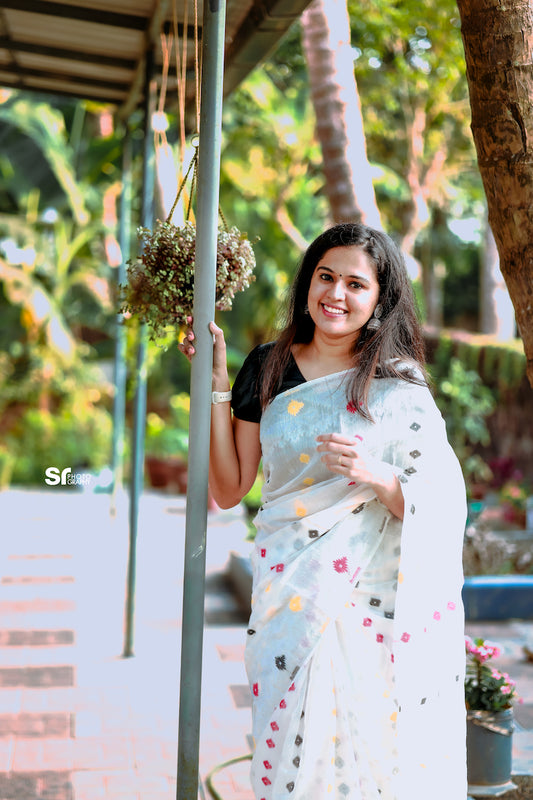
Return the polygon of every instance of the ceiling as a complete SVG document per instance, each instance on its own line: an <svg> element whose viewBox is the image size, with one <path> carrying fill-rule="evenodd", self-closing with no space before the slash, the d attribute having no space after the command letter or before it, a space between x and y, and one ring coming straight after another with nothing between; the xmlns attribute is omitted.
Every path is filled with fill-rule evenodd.
<svg viewBox="0 0 533 800"><path fill-rule="evenodd" d="M161 85L162 61L161 32L173 33L177 22L179 36L182 41L185 20L187 20L187 92L190 103L194 96L194 0L2 0L0 7L0 86L81 98L113 104L122 118L127 116L142 102L146 52L154 48L158 79ZM226 0L226 40L224 94L228 94L270 51L311 0ZM174 53L171 57L167 86L167 103L177 103L176 58ZM198 0L198 21L200 38L203 10L203 0Z"/></svg>

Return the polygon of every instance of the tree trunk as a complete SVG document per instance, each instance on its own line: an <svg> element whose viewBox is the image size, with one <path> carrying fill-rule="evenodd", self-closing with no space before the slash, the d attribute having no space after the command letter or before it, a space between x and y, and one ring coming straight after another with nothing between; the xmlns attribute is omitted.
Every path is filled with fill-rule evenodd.
<svg viewBox="0 0 533 800"><path fill-rule="evenodd" d="M498 248L501 269L514 305L519 332L523 340L527 359L529 382L533 386L533 68L531 61L533 42L533 8L529 0L510 0L509 4L496 0L457 0L461 18L472 113L472 130L489 210L489 220Z"/></svg>
<svg viewBox="0 0 533 800"><path fill-rule="evenodd" d="M317 121L317 134L321 145L326 189L334 222L359 221L381 229L382 225L373 187L370 167L367 157L361 107L354 72L350 35L350 27L346 0L314 0L302 15L303 37L303 46L308 68L312 99Z"/></svg>

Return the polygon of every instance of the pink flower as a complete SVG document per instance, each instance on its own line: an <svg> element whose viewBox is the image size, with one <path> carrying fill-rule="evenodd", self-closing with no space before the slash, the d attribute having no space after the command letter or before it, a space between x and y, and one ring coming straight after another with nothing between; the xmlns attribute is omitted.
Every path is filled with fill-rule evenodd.
<svg viewBox="0 0 533 800"><path fill-rule="evenodd" d="M348 571L348 565L347 558L345 555L344 557L334 560L333 565L336 572L340 573L344 573Z"/></svg>
<svg viewBox="0 0 533 800"><path fill-rule="evenodd" d="M506 695L510 694L512 690L510 686L506 684L504 684L501 688L500 690L502 694Z"/></svg>
<svg viewBox="0 0 533 800"><path fill-rule="evenodd" d="M365 618L363 621L363 625L366 627L368 627L372 625L372 620L369 618Z"/></svg>

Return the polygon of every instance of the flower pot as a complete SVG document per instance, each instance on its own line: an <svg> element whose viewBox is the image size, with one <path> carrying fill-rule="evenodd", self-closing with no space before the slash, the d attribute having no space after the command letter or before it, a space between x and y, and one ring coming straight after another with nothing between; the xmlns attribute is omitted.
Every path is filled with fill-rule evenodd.
<svg viewBox="0 0 533 800"><path fill-rule="evenodd" d="M180 494L185 494L187 490L187 463L176 457L161 457L150 455L145 455L145 464L149 482L152 488L160 489L164 489L168 492L174 492Z"/></svg>
<svg viewBox="0 0 533 800"><path fill-rule="evenodd" d="M469 794L474 797L498 796L515 787L511 781L512 757L513 708L497 711L471 710L467 711L467 769Z"/></svg>

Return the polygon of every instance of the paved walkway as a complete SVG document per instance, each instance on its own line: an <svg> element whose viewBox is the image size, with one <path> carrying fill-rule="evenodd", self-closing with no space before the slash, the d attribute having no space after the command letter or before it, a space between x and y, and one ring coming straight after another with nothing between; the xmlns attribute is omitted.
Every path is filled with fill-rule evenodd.
<svg viewBox="0 0 533 800"><path fill-rule="evenodd" d="M39 492L11 491L0 493L0 516L3 534L0 538L0 800L169 800L176 796L176 755L185 507L184 498L145 494L141 500L138 542L134 658L122 658L124 605L128 544L127 499L119 496L116 517L109 517L109 496L48 490ZM246 620L223 576L230 550L246 551L244 519L235 511L210 514L208 527L206 618L204 645L202 717L200 771L203 778L218 765L250 751L250 697L243 665ZM489 635L504 646L504 665L517 680L525 703L516 710L521 726L533 728L533 665L523 661L522 644L531 637L533 626L516 624L471 626L472 634ZM212 780L223 800L254 800L247 781L248 761L222 769ZM518 742L516 756L526 767L531 760L524 740Z"/></svg>

